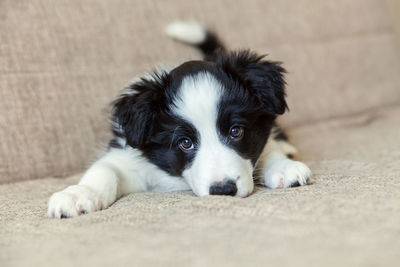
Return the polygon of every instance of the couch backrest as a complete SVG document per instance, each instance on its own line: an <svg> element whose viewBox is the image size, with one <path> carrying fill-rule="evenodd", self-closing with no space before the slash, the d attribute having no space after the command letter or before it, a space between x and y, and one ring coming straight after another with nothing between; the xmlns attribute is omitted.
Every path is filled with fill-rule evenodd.
<svg viewBox="0 0 400 267"><path fill-rule="evenodd" d="M400 62L392 27L383 3L378 0L343 0L331 1L309 0L290 1L248 0L195 1L179 0L157 1L120 1L36 0L24 1L2 0L0 4L0 183L52 176L64 176L83 170L96 155L96 151L109 135L107 119L108 105L126 83L135 76L140 75L156 63L181 60L200 57L198 53L190 48L169 40L162 32L166 23L179 19L194 18L214 27L230 48L251 48L263 53L269 53L271 59L283 61L288 71L288 99L291 111L284 119L284 124L298 125L335 116L343 116L379 106L398 103L400 96Z"/></svg>

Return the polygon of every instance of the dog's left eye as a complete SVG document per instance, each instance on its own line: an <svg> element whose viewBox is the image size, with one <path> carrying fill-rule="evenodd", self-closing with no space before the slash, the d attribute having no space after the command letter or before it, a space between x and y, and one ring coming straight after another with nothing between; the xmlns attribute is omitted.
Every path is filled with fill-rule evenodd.
<svg viewBox="0 0 400 267"><path fill-rule="evenodd" d="M234 141L238 141L242 139L244 132L244 128L239 126L234 126L230 128L230 134L229 138Z"/></svg>
<svg viewBox="0 0 400 267"><path fill-rule="evenodd" d="M194 145L191 139L189 138L183 138L179 140L178 143L179 148L184 152L189 152L194 149Z"/></svg>

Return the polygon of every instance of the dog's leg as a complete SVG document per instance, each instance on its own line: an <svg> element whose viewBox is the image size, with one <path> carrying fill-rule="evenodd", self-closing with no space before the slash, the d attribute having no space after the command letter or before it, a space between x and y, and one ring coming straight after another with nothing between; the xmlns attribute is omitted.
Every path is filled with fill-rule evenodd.
<svg viewBox="0 0 400 267"><path fill-rule="evenodd" d="M261 179L265 186L273 189L278 188L292 187L296 186L305 185L311 176L311 171L304 163L290 159L290 157L295 155L297 152L295 148L289 143L285 135L281 132L279 128L274 128L270 138L261 155L257 164L257 169L260 170Z"/></svg>
<svg viewBox="0 0 400 267"><path fill-rule="evenodd" d="M47 214L49 217L62 218L72 217L106 208L122 196L128 193L142 191L146 190L146 181L144 180L146 169L148 165L139 154L139 152L134 150L114 149L112 148L101 158L92 165L86 172L78 184L70 186L64 190L53 194L49 200Z"/></svg>

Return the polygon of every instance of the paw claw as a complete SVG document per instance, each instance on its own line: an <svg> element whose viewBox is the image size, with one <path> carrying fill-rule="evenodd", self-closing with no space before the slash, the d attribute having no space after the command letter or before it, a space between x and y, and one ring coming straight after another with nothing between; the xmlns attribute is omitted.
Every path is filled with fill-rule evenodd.
<svg viewBox="0 0 400 267"><path fill-rule="evenodd" d="M302 185L298 182L300 181L297 181L293 183L288 187L297 187Z"/></svg>
<svg viewBox="0 0 400 267"><path fill-rule="evenodd" d="M65 214L63 212L60 217L62 219L70 218L71 217Z"/></svg>
<svg viewBox="0 0 400 267"><path fill-rule="evenodd" d="M279 184L277 188L283 188L284 187L284 183L285 179L282 177L281 176L279 183Z"/></svg>

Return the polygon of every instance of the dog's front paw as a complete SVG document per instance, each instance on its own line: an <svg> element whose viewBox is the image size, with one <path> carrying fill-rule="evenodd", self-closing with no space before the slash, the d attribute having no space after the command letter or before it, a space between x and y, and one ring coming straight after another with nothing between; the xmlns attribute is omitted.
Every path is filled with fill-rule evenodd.
<svg viewBox="0 0 400 267"><path fill-rule="evenodd" d="M265 170L264 177L264 182L266 186L273 189L278 188L292 187L296 186L305 185L311 177L311 172L307 165L303 163L298 161L294 161L290 159L282 159L275 162Z"/></svg>
<svg viewBox="0 0 400 267"><path fill-rule="evenodd" d="M50 198L48 202L48 207L47 216L57 218L65 218L74 217L91 212L99 210L103 208L103 204L101 202L98 194L90 188L84 185L74 185L69 187L62 191L54 193Z"/></svg>

